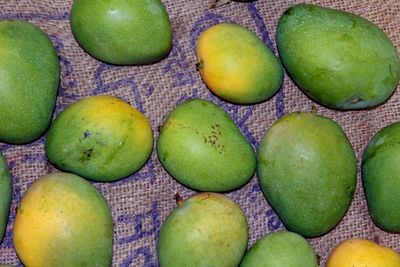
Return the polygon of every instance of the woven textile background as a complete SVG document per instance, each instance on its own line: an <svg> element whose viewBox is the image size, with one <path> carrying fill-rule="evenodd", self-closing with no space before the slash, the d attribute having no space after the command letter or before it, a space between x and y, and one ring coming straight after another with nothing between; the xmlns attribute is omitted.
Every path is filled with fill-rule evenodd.
<svg viewBox="0 0 400 267"><path fill-rule="evenodd" d="M73 38L69 24L69 13L72 0L0 0L0 19L21 19L31 21L49 35L57 49L62 67L62 74L55 115L76 100L89 95L105 94L118 96L143 112L151 123L156 140L158 135L157 128L172 109L185 99L196 97L208 99L223 107L231 116L256 150L263 134L276 119L292 111L310 111L313 105L317 107L318 113L334 119L343 127L355 150L359 161L367 142L380 128L400 119L400 100L398 89L384 105L368 110L343 112L330 110L314 103L301 92L286 75L282 89L271 99L261 104L246 106L230 104L214 96L205 86L195 68L196 61L195 52L197 39L202 31L214 24L222 22L233 22L248 27L276 52L275 35L278 18L287 7L300 1L259 0L251 3L232 2L217 9L210 9L211 0L163 0L169 13L174 33L172 50L167 58L154 65L117 67L96 61L82 50ZM156 244L157 234L165 217L175 207L174 194L178 191L185 198L195 193L173 180L162 167L154 150L151 158L139 172L125 179L112 183L95 183L96 187L101 191L111 206L114 223L114 247L113 266L157 266ZM0 263L20 264L13 247L12 232L17 204L30 184L41 176L55 170L45 158L43 138L28 145L14 145L0 144L9 165L13 180L13 198L9 222L5 237L0 246ZM309 239L324 266L328 255L339 241L352 237L371 238L400 252L400 236L383 232L374 226L369 216L359 177L357 188L353 202L346 216L334 230L319 238ZM399 51L400 47L400 1L396 0L324 0L320 1L305 1L355 13L372 21L387 33ZM283 225L267 203L254 176L248 184L227 195L242 207L248 219L250 234L249 246L266 233L284 229Z"/></svg>

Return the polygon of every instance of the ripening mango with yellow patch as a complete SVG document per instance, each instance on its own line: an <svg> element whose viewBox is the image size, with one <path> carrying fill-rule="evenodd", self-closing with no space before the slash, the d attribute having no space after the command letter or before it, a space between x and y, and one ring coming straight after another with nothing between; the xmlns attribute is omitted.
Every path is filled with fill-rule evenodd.
<svg viewBox="0 0 400 267"><path fill-rule="evenodd" d="M14 246L19 257L25 266L35 267L50 266L72 266L76 267L83 266L110 266L112 260L113 226L111 211L106 201L99 191L86 180L75 175L67 173L52 173L37 179L28 189L19 204L14 226L13 234Z"/></svg>
<svg viewBox="0 0 400 267"><path fill-rule="evenodd" d="M235 24L225 23L212 26L202 33L197 44L197 54L198 62L197 67L204 82L211 91L219 97L227 101L239 104L251 104L261 102L266 100L273 96L280 88L283 80L283 68L279 60L275 55L261 40L257 35L246 28Z"/></svg>

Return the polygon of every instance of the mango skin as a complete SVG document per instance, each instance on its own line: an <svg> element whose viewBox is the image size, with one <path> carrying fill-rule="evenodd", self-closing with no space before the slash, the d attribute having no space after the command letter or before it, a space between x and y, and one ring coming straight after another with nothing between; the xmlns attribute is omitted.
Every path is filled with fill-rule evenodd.
<svg viewBox="0 0 400 267"><path fill-rule="evenodd" d="M342 242L334 248L329 257L326 267L366 267L364 266L373 267L400 267L400 258L398 254L393 250L389 248L368 240L356 238L348 239Z"/></svg>
<svg viewBox="0 0 400 267"><path fill-rule="evenodd" d="M122 0L104 0L95 2L91 0L75 0L72 6L70 16L70 22L72 31L75 38L85 51L98 60L109 63L119 65L148 64L156 62L162 59L168 55L172 47L172 28L167 11L160 0L144 0L140 1Z"/></svg>
<svg viewBox="0 0 400 267"><path fill-rule="evenodd" d="M212 26L202 33L198 41L197 48L198 68L203 81L212 92L224 100L240 104L252 104L264 101L271 97L278 91L282 84L283 80L283 67L279 60L275 55L258 37L258 36L246 28L235 24L223 23Z"/></svg>
<svg viewBox="0 0 400 267"><path fill-rule="evenodd" d="M127 177L140 169L147 161L152 151L153 143L153 135L151 127L146 117L140 112L117 97L105 96L92 96L76 101L61 112L50 127L45 143L46 154L51 163L62 170L76 174L95 181L113 181Z"/></svg>
<svg viewBox="0 0 400 267"><path fill-rule="evenodd" d="M246 250L248 239L248 229L247 220L241 208L229 198L221 194L215 193L200 193L193 196L177 207L171 212L163 223L158 236L157 250L159 263L160 267L190 266L203 267L213 266L226 267L234 267L238 266Z"/></svg>
<svg viewBox="0 0 400 267"><path fill-rule="evenodd" d="M306 239L296 233L284 231L270 233L256 242L246 253L241 262L240 267L305 267L303 266L312 267L318 267L318 263L317 258L313 249Z"/></svg>
<svg viewBox="0 0 400 267"><path fill-rule="evenodd" d="M28 188L19 205L14 226L13 238L16 251L19 257L25 266L37 267L42 266L110 266L112 258L113 224L111 212L106 201L96 188L87 181L75 175L66 173L51 173L38 179Z"/></svg>
<svg viewBox="0 0 400 267"><path fill-rule="evenodd" d="M281 59L288 73L294 81L307 95L320 104L336 109L361 109L381 104L393 93L400 79L400 61L396 48L384 32L371 22L359 16L349 13L314 5L300 4L291 7L283 13L279 21L277 31L277 45Z"/></svg>
<svg viewBox="0 0 400 267"><path fill-rule="evenodd" d="M7 225L10 206L11 205L12 189L12 181L11 176L9 172L8 166L0 150L0 243L4 236Z"/></svg>
<svg viewBox="0 0 400 267"><path fill-rule="evenodd" d="M396 122L385 127L378 132L370 141L363 155L362 164L362 176L363 186L367 201L370 214L372 219L377 226L384 230L389 232L400 233L400 167L398 163L400 159L400 123Z"/></svg>
<svg viewBox="0 0 400 267"><path fill-rule="evenodd" d="M275 122L264 135L258 151L258 175L261 188L267 200L288 229L306 237L313 237L320 236L328 232L338 224L348 209L356 187L357 166L355 153L345 134L339 125L331 119L310 113L304 112L296 112L285 115Z"/></svg>
<svg viewBox="0 0 400 267"><path fill-rule="evenodd" d="M52 43L44 32L34 25L28 22L16 20L8 21L0 21L0 95L0 141L17 144L29 143L39 138L43 134L50 124L55 105L59 82L60 74L60 65L56 51Z"/></svg>
<svg viewBox="0 0 400 267"><path fill-rule="evenodd" d="M191 99L177 106L168 116L160 130L156 148L158 157L164 167L177 181L190 188L202 191L228 191L239 187L248 182L254 174L256 165L256 158L253 149L234 122L224 110L210 101L199 99Z"/></svg>

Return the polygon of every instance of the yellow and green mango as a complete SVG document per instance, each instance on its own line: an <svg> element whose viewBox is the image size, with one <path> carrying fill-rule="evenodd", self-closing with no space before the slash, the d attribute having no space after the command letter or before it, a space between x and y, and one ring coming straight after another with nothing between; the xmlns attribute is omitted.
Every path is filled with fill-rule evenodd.
<svg viewBox="0 0 400 267"><path fill-rule="evenodd" d="M31 267L54 266L72 266L76 267L93 266L99 266L109 267L112 261L113 233L113 222L110 209L106 201L99 191L86 180L75 175L66 173L52 173L39 178L28 188L19 204L14 225L13 236L15 249L23 264Z"/></svg>
<svg viewBox="0 0 400 267"><path fill-rule="evenodd" d="M59 114L49 129L45 143L46 156L59 169L76 174L95 181L113 181L127 177L140 169L147 161L152 151L153 143L153 135L150 123L142 113L124 101L114 96L101 95L87 97L74 102Z"/></svg>

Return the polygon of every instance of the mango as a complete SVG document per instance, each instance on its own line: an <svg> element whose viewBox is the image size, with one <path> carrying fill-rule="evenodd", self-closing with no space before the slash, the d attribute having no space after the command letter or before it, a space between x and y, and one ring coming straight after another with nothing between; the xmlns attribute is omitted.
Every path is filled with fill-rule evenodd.
<svg viewBox="0 0 400 267"><path fill-rule="evenodd" d="M284 231L270 233L256 242L245 255L241 262L240 267L318 267L318 263L316 255L313 249L306 239L296 233Z"/></svg>
<svg viewBox="0 0 400 267"><path fill-rule="evenodd" d="M328 260L326 267L396 267L400 267L400 257L395 251L390 248L382 246L372 241L364 239L357 238L353 238L342 241L339 245L337 245L331 253Z"/></svg>
<svg viewBox="0 0 400 267"><path fill-rule="evenodd" d="M113 181L127 177L140 169L147 161L152 151L153 143L153 136L151 127L146 117L139 111L117 97L103 95L105 96L91 96L74 102L59 114L49 129L45 143L46 154L51 163L62 170L76 174L95 181Z"/></svg>
<svg viewBox="0 0 400 267"><path fill-rule="evenodd" d="M395 47L391 41L382 30L371 22L359 16L346 12L309 4L299 4L291 7L284 12L279 21L277 31L277 45L281 59L288 73L297 85L311 98L320 104L331 108L344 110L353 109L360 109L379 105L389 98L395 89L400 79L400 60Z"/></svg>
<svg viewBox="0 0 400 267"><path fill-rule="evenodd" d="M338 224L348 209L351 202L356 185L357 164L354 151L341 127L335 122L329 118L306 112L295 112L283 116L272 125L263 136L258 152L258 176L261 188L267 200L288 229L306 237L313 237L320 236L328 232Z"/></svg>
<svg viewBox="0 0 400 267"><path fill-rule="evenodd" d="M264 101L273 96L280 88L283 81L283 68L280 62L273 52L251 31L239 25L227 23L223 23L212 26L202 33L198 41L197 46L198 69L204 82L211 91L224 100L240 104L252 104Z"/></svg>
<svg viewBox="0 0 400 267"><path fill-rule="evenodd" d="M210 101L199 99L190 99L179 105L169 114L161 128L157 142L157 154L160 161L165 168L177 181L190 188L202 191L228 191L239 187L248 182L255 172L256 158L252 147L228 114L221 108Z"/></svg>
<svg viewBox="0 0 400 267"><path fill-rule="evenodd" d="M10 206L11 205L12 187L12 181L11 176L8 169L8 166L0 150L0 243L4 236L7 225Z"/></svg>
<svg viewBox="0 0 400 267"><path fill-rule="evenodd" d="M400 233L400 167L398 163L400 159L400 123L396 122L389 125L380 130L370 141L364 152L362 160L362 180L370 214L374 223L382 229L391 232Z"/></svg>
<svg viewBox="0 0 400 267"><path fill-rule="evenodd" d="M224 267L234 267L238 266L246 250L248 239L248 229L247 220L242 210L237 204L227 197L221 194L215 193L200 193L195 195L183 202L178 202L178 206L170 213L163 223L158 236L157 250L159 263L160 267L190 266L203 267L213 266Z"/></svg>
<svg viewBox="0 0 400 267"><path fill-rule="evenodd" d="M103 62L120 65L147 64L154 63L162 59L168 55L172 47L172 29L168 13L166 9L160 0L146 0L142 1L120 0L104 0L100 1L84 0L74 0L71 10L70 17L70 22L73 35L82 48L93 57Z"/></svg>
<svg viewBox="0 0 400 267"><path fill-rule="evenodd" d="M17 20L5 20L0 22L0 134L0 141L17 144L28 143L33 141L41 137L50 124L55 104L59 82L60 74L60 66L56 50L46 34L36 26L28 22Z"/></svg>
<svg viewBox="0 0 400 267"><path fill-rule="evenodd" d="M28 189L19 204L14 226L13 238L16 251L23 264L30 267L53 266L110 266L112 258L113 224L111 213L106 201L99 191L87 181L75 175L66 173L51 173L36 180Z"/></svg>

